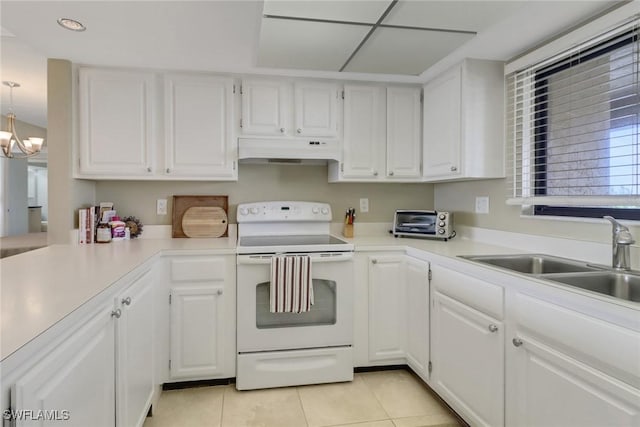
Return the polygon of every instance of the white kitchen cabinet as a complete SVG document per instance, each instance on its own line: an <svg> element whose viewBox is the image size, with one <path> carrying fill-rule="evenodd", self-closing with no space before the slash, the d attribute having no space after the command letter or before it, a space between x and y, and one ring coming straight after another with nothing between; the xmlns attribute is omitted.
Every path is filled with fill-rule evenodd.
<svg viewBox="0 0 640 427"><path fill-rule="evenodd" d="M503 62L467 59L424 85L423 131L423 175L426 181L449 181L454 180L504 177L504 138L503 134L504 112L504 83Z"/></svg>
<svg viewBox="0 0 640 427"><path fill-rule="evenodd" d="M635 426L640 424L640 333L627 329L524 294L517 294L513 301L512 328L507 339L507 425L532 426Z"/></svg>
<svg viewBox="0 0 640 427"><path fill-rule="evenodd" d="M412 178L421 178L421 158L422 150L421 127L421 90L417 88L389 87L387 91L387 132L386 157L387 161L386 170L386 177L391 178L403 179Z"/></svg>
<svg viewBox="0 0 640 427"><path fill-rule="evenodd" d="M165 167L163 172L167 175L181 177L204 177L217 180L228 179L237 179L237 140L234 136L234 82L233 78L200 75L180 74L165 74Z"/></svg>
<svg viewBox="0 0 640 427"><path fill-rule="evenodd" d="M407 332L406 355L408 365L421 377L426 381L429 375L428 369L429 355L429 329L430 321L429 298L429 263L410 257L406 257L405 267L406 297Z"/></svg>
<svg viewBox="0 0 640 427"><path fill-rule="evenodd" d="M356 85L344 85L344 132L342 144L342 159L340 163L330 163L329 168L329 182L420 182L422 154L420 88L404 87L391 87Z"/></svg>
<svg viewBox="0 0 640 427"><path fill-rule="evenodd" d="M338 135L338 85L333 83L328 83L305 81L294 82L295 133L296 136L303 136L336 138Z"/></svg>
<svg viewBox="0 0 640 427"><path fill-rule="evenodd" d="M113 427L115 423L116 406L115 397L115 323L112 317L113 303L108 302L76 332L43 358L23 376L14 383L11 392L11 406L14 411L31 410L36 414L38 410L47 411L60 419L66 419L64 426L96 426ZM15 426L35 425L30 420L16 419ZM63 421L49 421L38 425L57 425Z"/></svg>
<svg viewBox="0 0 640 427"><path fill-rule="evenodd" d="M230 378L235 376L235 300L235 256L176 256L171 259L170 310L170 362L169 381L221 378Z"/></svg>
<svg viewBox="0 0 640 427"><path fill-rule="evenodd" d="M432 369L430 381L433 389L472 425L489 426L504 426L504 327L503 322L486 313L500 314L502 303L502 288L439 266L432 266L432 292L431 355ZM459 296L461 300L454 298Z"/></svg>
<svg viewBox="0 0 640 427"><path fill-rule="evenodd" d="M344 130L341 169L338 174L345 179L376 179L383 176L386 142L385 138L386 130L386 122L382 119L385 113L386 99L383 87L356 85L344 85Z"/></svg>
<svg viewBox="0 0 640 427"><path fill-rule="evenodd" d="M115 304L120 315L116 322L116 332L117 352L116 367L117 401L116 405L117 425L122 426L142 426L149 408L154 391L154 365L155 361L154 342L154 297L153 293L154 277L152 270L147 272L116 298Z"/></svg>
<svg viewBox="0 0 640 427"><path fill-rule="evenodd" d="M406 284L404 278L404 264L402 255L388 255L386 256L370 256L368 273L369 283L369 361L375 361L404 358L405 354L406 330L407 323L406 312Z"/></svg>
<svg viewBox="0 0 640 427"><path fill-rule="evenodd" d="M286 82L279 80L251 79L243 79L242 84L242 113L241 126L243 135L285 135L291 133L289 116L291 111L290 89Z"/></svg>
<svg viewBox="0 0 640 427"><path fill-rule="evenodd" d="M79 69L79 166L78 173L82 176L98 176L117 177L121 176L142 177L155 173L154 154L153 145L155 141L154 115L156 100L155 75L151 72L85 68Z"/></svg>

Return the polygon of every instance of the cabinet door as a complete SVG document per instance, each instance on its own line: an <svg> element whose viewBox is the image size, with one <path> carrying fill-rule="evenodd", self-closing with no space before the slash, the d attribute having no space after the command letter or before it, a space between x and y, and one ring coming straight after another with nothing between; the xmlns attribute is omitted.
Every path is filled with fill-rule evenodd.
<svg viewBox="0 0 640 427"><path fill-rule="evenodd" d="M516 347L511 341L507 345L507 356L512 362L513 371L509 371L510 381L513 386L507 397L507 420L509 425L528 426L570 427L605 426L640 426L640 390L632 387L568 356L522 333L517 333L515 338L519 340Z"/></svg>
<svg viewBox="0 0 640 427"><path fill-rule="evenodd" d="M236 177L237 139L233 137L233 79L229 78L169 74L165 78L166 167L163 173L173 176L188 176L227 179Z"/></svg>
<svg viewBox="0 0 640 427"><path fill-rule="evenodd" d="M171 289L171 350L170 373L171 378L214 377L224 372L223 360L224 352L223 348L225 327L223 314L224 298L222 286L212 287L180 287Z"/></svg>
<svg viewBox="0 0 640 427"><path fill-rule="evenodd" d="M291 111L291 105L288 99L289 94L285 83L277 80L243 80L242 85L242 116L241 125L243 134L256 135L282 135L290 133L288 116Z"/></svg>
<svg viewBox="0 0 640 427"><path fill-rule="evenodd" d="M406 355L409 366L424 379L428 379L429 343L429 281L428 277L429 263L415 259L407 258L405 266L405 278L407 289L406 311L407 319L407 332Z"/></svg>
<svg viewBox="0 0 640 427"><path fill-rule="evenodd" d="M337 122L338 114L338 89L337 85L329 83L307 82L295 82L294 87L295 127L295 134L301 136L337 137L338 131L338 126Z"/></svg>
<svg viewBox="0 0 640 427"><path fill-rule="evenodd" d="M406 320L405 303L406 299L405 284L403 272L403 258L399 256L374 256L369 258L369 356L370 360L380 360L405 358L404 348L405 342Z"/></svg>
<svg viewBox="0 0 640 427"><path fill-rule="evenodd" d="M423 107L424 111L423 130L424 139L423 154L423 176L428 177L456 177L462 173L461 156L461 99L461 67L458 66L424 86L424 94Z"/></svg>
<svg viewBox="0 0 640 427"><path fill-rule="evenodd" d="M416 178L421 176L421 150L422 146L421 131L421 121L420 88L387 88L387 159L386 176L393 178Z"/></svg>
<svg viewBox="0 0 640 427"><path fill-rule="evenodd" d="M79 72L80 81L79 88L79 107L80 129L79 147L80 163L79 171L80 175L131 176L143 176L153 174L152 145L154 140L153 121L153 109L156 101L154 74L146 72L105 70L81 68Z"/></svg>
<svg viewBox="0 0 640 427"><path fill-rule="evenodd" d="M117 425L122 426L141 426L149 409L154 389L154 329L153 320L154 314L153 277L151 272L147 272L124 292L116 301L116 305L121 311L121 317L116 321L117 357L117 412Z"/></svg>
<svg viewBox="0 0 640 427"><path fill-rule="evenodd" d="M37 425L94 426L114 427L115 423L115 392L114 385L115 369L114 322L111 316L112 307L110 302L107 307L103 307L97 315L92 318L51 353L47 355L32 369L14 384L11 391L12 408L18 411L31 409L35 415L39 409L67 421L42 421ZM16 420L16 426L35 425L29 420Z"/></svg>
<svg viewBox="0 0 640 427"><path fill-rule="evenodd" d="M431 355L433 365L431 379L435 390L472 425L487 426L504 426L504 332L502 323L472 308L436 291L433 295L433 303Z"/></svg>
<svg viewBox="0 0 640 427"><path fill-rule="evenodd" d="M385 128L384 117L384 95L383 88L369 86L345 85L344 90L344 127L343 150L343 161L340 174L344 178L363 178L376 179L380 178L384 167Z"/></svg>

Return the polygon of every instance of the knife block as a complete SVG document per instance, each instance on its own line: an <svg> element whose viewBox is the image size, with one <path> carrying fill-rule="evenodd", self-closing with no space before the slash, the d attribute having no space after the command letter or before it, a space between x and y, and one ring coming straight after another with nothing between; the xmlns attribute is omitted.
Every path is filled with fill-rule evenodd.
<svg viewBox="0 0 640 427"><path fill-rule="evenodd" d="M353 238L354 236L354 225L352 224L345 224L344 226L343 235L344 237L349 238Z"/></svg>

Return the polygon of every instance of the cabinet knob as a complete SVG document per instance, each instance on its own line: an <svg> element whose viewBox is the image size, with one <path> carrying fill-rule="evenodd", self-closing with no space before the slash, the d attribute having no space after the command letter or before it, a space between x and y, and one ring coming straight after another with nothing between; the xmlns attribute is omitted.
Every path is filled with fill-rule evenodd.
<svg viewBox="0 0 640 427"><path fill-rule="evenodd" d="M280 132L283 133L285 132L285 128L280 128Z"/></svg>
<svg viewBox="0 0 640 427"><path fill-rule="evenodd" d="M490 324L488 327L488 330L492 333L494 333L498 331L498 326L494 324Z"/></svg>
<svg viewBox="0 0 640 427"><path fill-rule="evenodd" d="M302 133L302 129L300 128L299 128L295 131L299 134Z"/></svg>
<svg viewBox="0 0 640 427"><path fill-rule="evenodd" d="M378 172L376 171L374 171L373 175L376 176L378 176Z"/></svg>
<svg viewBox="0 0 640 427"><path fill-rule="evenodd" d="M147 167L147 172L151 172L152 171L151 167Z"/></svg>
<svg viewBox="0 0 640 427"><path fill-rule="evenodd" d="M451 166L450 170L453 172L457 171L458 170L456 166Z"/></svg>
<svg viewBox="0 0 640 427"><path fill-rule="evenodd" d="M125 297L127 298L123 298L121 301L122 304L125 305L129 306L131 303L131 297Z"/></svg>
<svg viewBox="0 0 640 427"><path fill-rule="evenodd" d="M390 171L389 174L389 176L394 176L394 172L392 171Z"/></svg>
<svg viewBox="0 0 640 427"><path fill-rule="evenodd" d="M221 295L223 294L223 290L221 289L217 289L216 293L218 294L216 295Z"/></svg>
<svg viewBox="0 0 640 427"><path fill-rule="evenodd" d="M377 264L378 261L375 259L373 259L371 260L372 264Z"/></svg>
<svg viewBox="0 0 640 427"><path fill-rule="evenodd" d="M121 309L116 309L111 312L111 317L120 318L122 314L122 313Z"/></svg>
<svg viewBox="0 0 640 427"><path fill-rule="evenodd" d="M517 338L513 338L512 342L515 347L519 347L523 345L523 341L521 339Z"/></svg>

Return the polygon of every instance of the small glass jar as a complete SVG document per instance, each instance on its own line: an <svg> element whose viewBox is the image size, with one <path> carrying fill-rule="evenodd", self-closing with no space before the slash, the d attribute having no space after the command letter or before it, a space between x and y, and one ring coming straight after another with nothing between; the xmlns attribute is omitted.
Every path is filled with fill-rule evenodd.
<svg viewBox="0 0 640 427"><path fill-rule="evenodd" d="M96 242L101 243L107 243L111 242L111 228L109 224L107 223L101 223L98 227L96 233Z"/></svg>

